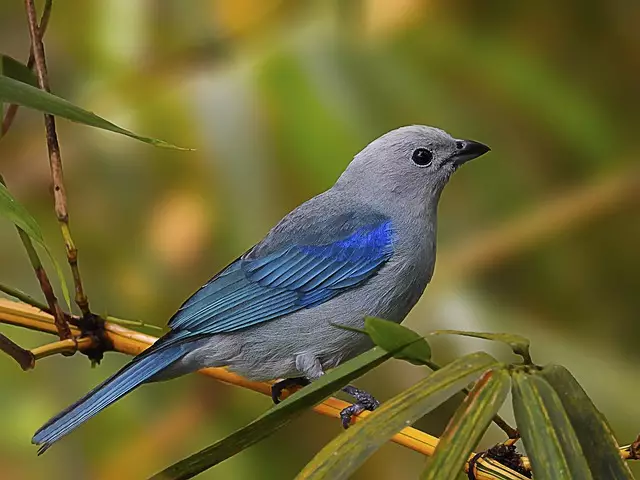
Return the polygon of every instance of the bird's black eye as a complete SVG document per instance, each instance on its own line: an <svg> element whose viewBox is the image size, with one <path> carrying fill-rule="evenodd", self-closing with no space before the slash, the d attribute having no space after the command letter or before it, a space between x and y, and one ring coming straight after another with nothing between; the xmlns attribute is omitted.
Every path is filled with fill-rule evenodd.
<svg viewBox="0 0 640 480"><path fill-rule="evenodd" d="M417 148L412 154L412 161L417 165L423 167L429 166L432 163L433 155L431 151L427 149L423 148Z"/></svg>
<svg viewBox="0 0 640 480"><path fill-rule="evenodd" d="M464 142L459 140L457 142L456 140L456 145L457 149L461 149L464 148Z"/></svg>

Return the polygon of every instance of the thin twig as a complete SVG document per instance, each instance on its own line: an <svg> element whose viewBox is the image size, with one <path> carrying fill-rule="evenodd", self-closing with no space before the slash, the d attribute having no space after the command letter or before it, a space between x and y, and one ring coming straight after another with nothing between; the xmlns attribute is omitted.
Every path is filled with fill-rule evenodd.
<svg viewBox="0 0 640 480"><path fill-rule="evenodd" d="M0 332L0 350L6 353L14 359L20 366L25 371L34 367L35 359L29 350L24 349L2 334Z"/></svg>
<svg viewBox="0 0 640 480"><path fill-rule="evenodd" d="M0 291L21 301L25 303L33 306L47 313L51 313L49 307L45 304L18 289L5 285L0 283Z"/></svg>
<svg viewBox="0 0 640 480"><path fill-rule="evenodd" d="M67 201L65 188L63 180L63 169L54 116L49 114L44 115L47 142L51 172L53 183L55 210L64 240L67 257L72 273L75 289L75 299L84 319L88 320L92 317L87 297L84 291L78 266L78 252L71 235L69 224L69 218L67 210ZM40 88L48 92L50 92L44 47L37 23L34 0L25 0L25 5L29 27L32 48L35 64L35 70Z"/></svg>
<svg viewBox="0 0 640 480"><path fill-rule="evenodd" d="M20 228L16 226L21 240L24 246L41 288L49 306L48 310L54 314L55 323L60 339L66 339L71 338L71 333L63 311L60 306L49 278L43 266L30 237Z"/></svg>
<svg viewBox="0 0 640 480"><path fill-rule="evenodd" d="M0 129L0 139L8 132L12 125L20 105L14 104L10 104L7 109ZM40 37L43 37L48 25L52 6L52 0L46 0L44 7L42 16L39 25ZM32 47L30 50L29 57L27 63L27 68L32 69L35 61Z"/></svg>
<svg viewBox="0 0 640 480"><path fill-rule="evenodd" d="M60 307L54 292L52 285L32 242L31 238L20 228L16 226L17 231L25 249L42 291L48 304L48 308L42 308L43 306L40 302L20 292L22 298L18 297L22 300L43 310L53 314L58 334L61 340L71 338L70 330L63 311ZM16 290L9 287L3 287L2 291L11 295L15 294ZM4 179L0 174L0 183L6 186Z"/></svg>

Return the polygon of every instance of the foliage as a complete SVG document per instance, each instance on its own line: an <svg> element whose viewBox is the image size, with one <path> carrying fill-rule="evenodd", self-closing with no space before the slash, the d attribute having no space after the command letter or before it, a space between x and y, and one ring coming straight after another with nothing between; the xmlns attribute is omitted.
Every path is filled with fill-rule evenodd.
<svg viewBox="0 0 640 480"><path fill-rule="evenodd" d="M620 451L602 416L568 371L558 366L538 367L529 363L505 366L486 353L478 352L457 359L386 402L363 421L356 424L327 444L298 475L297 479L348 479L361 464L395 434L434 409L474 380L476 384L454 414L424 472L423 479L455 480L507 397L513 379L513 401L517 424L529 456L535 478L546 479L603 478L634 479L621 457ZM157 474L154 478L166 480L184 480L192 477L271 434L302 409L316 402L353 378L392 356L414 364L428 366L430 362L430 349L425 339L408 328L380 319L368 318L363 331L382 349L387 349L387 356L374 349L337 368L322 379L292 396L244 428L204 450ZM523 351L522 345L530 343L521 337L479 332L455 332L512 344L515 351ZM496 471L493 478L525 478L512 471L505 476ZM581 445L588 446L591 459L584 452ZM519 471L527 472L522 462Z"/></svg>
<svg viewBox="0 0 640 480"><path fill-rule="evenodd" d="M382 131L405 123L433 123L495 143L495 161L477 168L448 193L441 233L445 246L453 236L472 240L454 252L442 248L437 275L457 287L473 284L478 295L492 301L473 304L476 312L487 310L499 325L495 330L520 330L531 321L539 332L551 332L552 341L533 342L542 351L551 343L583 381L618 428L628 434L634 423L634 386L622 369L637 352L637 263L630 261L637 245L633 206L636 119L627 104L635 91L633 53L636 43L630 30L624 35L625 7L601 6L586 12L576 1L549 12L546 5L452 4L414 10L401 19L393 8L373 16L370 2L349 2L349 8L308 5L285 2L246 2L247 7L218 7L213 21L194 6L168 6L113 22L111 2L93 8L74 1L62 3L49 53L60 97L35 89L35 76L22 64L5 55L0 58L0 104L11 101L163 146L162 142L133 134L75 105L79 103L170 138L184 138L205 154L177 160L166 152L94 140L90 133L66 126L63 147L79 160L68 164L82 244L84 268L103 311L122 310L160 322L216 266L238 253L290 206L327 185L359 146ZM438 449L424 476L449 475L476 445L483 425L500 402L507 372L514 380L516 411L536 474L545 479L545 458L595 478L630 478L609 427L575 379L564 367L527 365L489 369L453 416L442 437L454 447ZM79 366L65 360L57 375L37 368L38 382L15 377L9 367L1 371L17 393L1 400L9 418L27 413L0 442L10 461L0 451L0 476L36 478L33 471L66 468L63 458L22 462L28 433L46 416L41 406L67 377L74 386L59 393L71 400L96 381ZM148 427L135 414L142 404L128 403L123 417L137 421L103 423L90 443L79 434L68 441L85 449L88 470L100 469L100 462L144 467L143 475L170 462L163 450L180 456L178 444L195 449L228 419L216 418L208 424L199 413L181 435L149 436L136 445L133 432ZM31 116L1 146L11 192L33 211L32 216L5 190L0 197L0 212L18 225L35 226L29 235L55 259L56 245L43 211L32 146L41 143ZM303 448L296 434L277 437L233 466L233 473L255 467L247 476L281 479L301 469L302 453L292 461L290 451ZM421 340L394 356L421 366L431 359L431 347L420 335L380 320L368 320L368 331L376 343L389 350L403 336ZM3 273L13 283L27 283L23 258L2 244ZM585 186L562 218L555 216L563 200L540 202L540 196L576 185ZM0 35L5 41L25 14L6 2L0 7ZM129 57L118 38L101 38L115 23L122 38L155 45L141 57ZM103 460L105 439L125 435L113 426L119 423L130 429L132 446L117 448L111 462ZM335 439L374 429L390 411L382 408ZM523 221L485 237L476 233L513 214ZM497 334L530 364L528 340ZM240 396L241 407L228 413L236 425L253 400ZM437 284L430 287L430 304L447 299ZM369 479L386 461L373 460L361 475ZM398 370L375 383L393 388ZM422 303L413 318L436 318ZM179 90L173 83L177 77L195 79ZM306 448L325 441L319 428ZM158 27L146 28L140 18L158 18ZM595 351L604 374L592 375ZM140 392L150 411L156 394ZM205 202L216 220L197 214ZM5 473L12 463L29 474ZM609 183L599 181L603 173L618 173ZM544 428L526 427L543 415ZM267 31L288 32L274 41ZM539 201L539 216L526 209ZM134 240L151 238L143 250ZM19 336L29 342L41 341L39 336ZM408 462L394 461L395 474ZM184 408L188 410L195 395L187 395ZM286 408L297 411L304 405L292 402ZM207 247L213 230L217 248ZM602 337L603 317L610 327ZM136 447L158 444L156 451ZM498 339L495 334L481 334L481 338ZM249 439L252 444L271 430ZM265 471L277 463L283 470ZM325 457L339 463L350 459ZM614 384L621 394L610 395ZM581 450L587 466L575 453Z"/></svg>

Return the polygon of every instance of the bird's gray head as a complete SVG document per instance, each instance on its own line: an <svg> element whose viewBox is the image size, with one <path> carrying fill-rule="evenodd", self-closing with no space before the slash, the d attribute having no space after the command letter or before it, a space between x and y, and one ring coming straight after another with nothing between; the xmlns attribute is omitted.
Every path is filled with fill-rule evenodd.
<svg viewBox="0 0 640 480"><path fill-rule="evenodd" d="M482 155L490 150L487 146L474 141L457 139L440 129L421 125L414 125L399 128L389 132L373 141L357 154L336 184L336 188L353 188L370 198L378 198L382 201L408 202L414 200L424 204L430 199L437 201L444 187L455 170L468 161Z"/></svg>

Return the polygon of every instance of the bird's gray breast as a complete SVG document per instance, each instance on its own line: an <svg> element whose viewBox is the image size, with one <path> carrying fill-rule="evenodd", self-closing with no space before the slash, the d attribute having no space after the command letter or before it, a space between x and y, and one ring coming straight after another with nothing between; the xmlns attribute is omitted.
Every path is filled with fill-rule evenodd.
<svg viewBox="0 0 640 480"><path fill-rule="evenodd" d="M232 370L255 379L269 379L305 375L296 368L296 358L301 356L318 359L323 370L329 369L365 351L373 345L366 335L341 329L337 325L359 328L363 328L365 316L375 316L398 322L402 321L421 296L431 277L434 261L433 244L423 236L421 242L408 249L402 239L398 239L397 249L392 257L377 274L360 286L342 293L328 302L231 334L224 334L228 343L236 345L236 352L227 363Z"/></svg>
<svg viewBox="0 0 640 480"><path fill-rule="evenodd" d="M369 337L360 333L340 329L337 325L359 328L363 328L365 316L374 316L398 322L402 321L419 299L431 278L435 262L435 224L422 218L414 219L409 218L410 225L394 222L393 254L377 273L359 286L344 291L327 302L234 332L217 334L203 340L202 345L186 357L180 366L180 370L200 368L206 366L225 366L251 379L260 380L300 376L307 373L299 371L296 358L316 359L324 370L332 368L372 347Z"/></svg>

